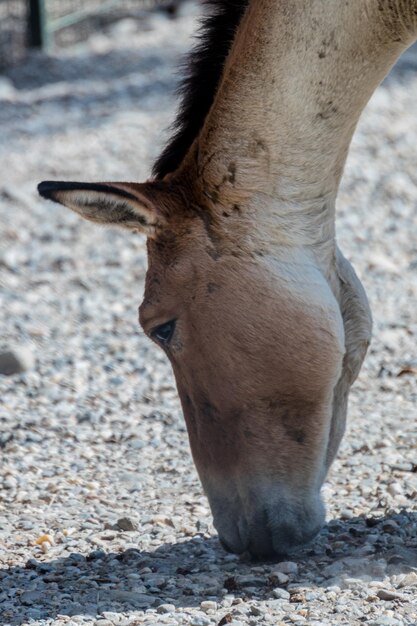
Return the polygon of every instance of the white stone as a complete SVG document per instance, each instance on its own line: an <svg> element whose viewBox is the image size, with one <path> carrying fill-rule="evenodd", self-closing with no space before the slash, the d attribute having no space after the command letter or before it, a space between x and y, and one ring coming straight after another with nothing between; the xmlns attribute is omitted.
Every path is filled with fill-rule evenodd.
<svg viewBox="0 0 417 626"><path fill-rule="evenodd" d="M287 591L283 589L279 588L275 588L274 590L273 588L272 594L275 598L285 600L289 600L290 598L290 593Z"/></svg>
<svg viewBox="0 0 417 626"><path fill-rule="evenodd" d="M200 605L201 609L205 611L213 611L217 610L217 602L213 601L202 601Z"/></svg>
<svg viewBox="0 0 417 626"><path fill-rule="evenodd" d="M274 569L274 573L277 572L281 572L285 574L292 574L294 575L298 573L298 564L294 562L288 561L284 561L282 562L277 564Z"/></svg>

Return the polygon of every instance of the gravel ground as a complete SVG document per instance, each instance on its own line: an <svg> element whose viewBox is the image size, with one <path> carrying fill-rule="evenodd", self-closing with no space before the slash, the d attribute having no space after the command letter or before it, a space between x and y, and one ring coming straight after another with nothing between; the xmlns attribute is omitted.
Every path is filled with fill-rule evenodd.
<svg viewBox="0 0 417 626"><path fill-rule="evenodd" d="M145 180L174 113L175 66L195 26L195 5L186 5L175 21L156 13L139 26L124 20L78 49L47 58L35 56L0 81L0 297L0 351L11 351L26 371L0 379L0 625L156 625L279 624L396 626L417 624L417 167L417 51L410 51L372 98L355 136L339 199L338 236L342 248L355 265L367 288L375 318L374 342L352 396L348 431L324 488L329 523L314 542L282 563L251 563L221 550L212 526L208 507L191 460L187 437L170 369L162 353L144 337L136 321L146 267L144 238L88 225L66 210L37 199L34 186L43 178Z"/></svg>

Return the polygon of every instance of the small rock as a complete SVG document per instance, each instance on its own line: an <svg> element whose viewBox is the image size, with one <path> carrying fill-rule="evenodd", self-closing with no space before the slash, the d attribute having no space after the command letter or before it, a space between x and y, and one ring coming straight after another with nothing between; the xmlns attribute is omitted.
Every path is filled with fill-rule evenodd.
<svg viewBox="0 0 417 626"><path fill-rule="evenodd" d="M235 579L238 585L246 587L250 586L253 587L262 587L265 582L264 577L256 576L252 574L245 574L241 575L237 575Z"/></svg>
<svg viewBox="0 0 417 626"><path fill-rule="evenodd" d="M0 76L0 101L2 100L13 101L15 98L17 93L15 88L11 80L4 76Z"/></svg>
<svg viewBox="0 0 417 626"><path fill-rule="evenodd" d="M369 621L365 622L367 626L402 626L403 622L393 617L387 615L383 615L377 618L373 618Z"/></svg>
<svg viewBox="0 0 417 626"><path fill-rule="evenodd" d="M103 611L102 614L103 618L108 620L112 622L114 624L118 624L120 620L120 616L118 613L107 611Z"/></svg>
<svg viewBox="0 0 417 626"><path fill-rule="evenodd" d="M283 589L279 588L275 588L272 592L272 594L275 598L285 600L289 600L290 598L290 593L287 591Z"/></svg>
<svg viewBox="0 0 417 626"><path fill-rule="evenodd" d="M109 381L111 385L118 386L122 385L124 382L124 381L123 377L119 376L109 377Z"/></svg>
<svg viewBox="0 0 417 626"><path fill-rule="evenodd" d="M323 576L327 578L332 578L341 575L345 568L345 566L342 560L338 560L323 568L322 573Z"/></svg>
<svg viewBox="0 0 417 626"><path fill-rule="evenodd" d="M196 615L191 617L191 621L190 622L191 626L209 626L211 620L208 618L209 617Z"/></svg>
<svg viewBox="0 0 417 626"><path fill-rule="evenodd" d="M123 517L123 518L118 519L116 524L119 529L125 531L134 531L138 528L135 524L131 519L127 517Z"/></svg>
<svg viewBox="0 0 417 626"><path fill-rule="evenodd" d="M279 585L283 585L289 582L289 576L286 574L280 571L273 571L271 575L276 581Z"/></svg>
<svg viewBox="0 0 417 626"><path fill-rule="evenodd" d="M217 602L213 601L202 601L200 605L201 609L205 611L213 610L217 610Z"/></svg>
<svg viewBox="0 0 417 626"><path fill-rule="evenodd" d="M4 478L3 483L3 488L5 489L12 490L16 489L18 482L16 478L13 476L9 475Z"/></svg>
<svg viewBox="0 0 417 626"><path fill-rule="evenodd" d="M275 599L273 600L268 600L266 603L267 607L272 610L281 611L283 610L283 600L281 599ZM285 606L289 606L291 605L287 605Z"/></svg>
<svg viewBox="0 0 417 626"><path fill-rule="evenodd" d="M36 608L29 608L26 613L28 617L34 620L40 620L42 617L42 612L40 609Z"/></svg>
<svg viewBox="0 0 417 626"><path fill-rule="evenodd" d="M274 574L276 572L281 572L285 574L294 574L294 575L298 573L298 564L294 562L288 561L283 561L275 566L274 570Z"/></svg>
<svg viewBox="0 0 417 626"><path fill-rule="evenodd" d="M9 376L21 373L33 367L34 363L33 353L25 347L16 347L12 350L6 351L0 353L0 374L2 375Z"/></svg>
<svg viewBox="0 0 417 626"><path fill-rule="evenodd" d="M385 532L393 534L397 533L400 529L399 525L394 521L392 520L388 520L384 522L383 521L382 528Z"/></svg>
<svg viewBox="0 0 417 626"><path fill-rule="evenodd" d="M24 605L29 606L40 601L42 597L42 593L39 591L34 590L34 591L24 591L20 597L20 602Z"/></svg>
<svg viewBox="0 0 417 626"><path fill-rule="evenodd" d="M107 553L102 550L93 550L86 556L87 561L96 560L100 560L105 558Z"/></svg>
<svg viewBox="0 0 417 626"><path fill-rule="evenodd" d="M119 602L131 604L133 606L141 608L146 608L154 606L156 601L156 597L152 596L138 592L115 589L110 589L103 592L103 599L111 599Z"/></svg>
<svg viewBox="0 0 417 626"><path fill-rule="evenodd" d="M71 564L76 563L80 564L84 564L86 560L86 559L83 554L78 553L74 552L69 554L68 558L71 562Z"/></svg>
<svg viewBox="0 0 417 626"><path fill-rule="evenodd" d="M255 616L260 616L264 615L265 611L265 610L263 607L258 605L252 604L250 608L251 614Z"/></svg>
<svg viewBox="0 0 417 626"><path fill-rule="evenodd" d="M83 607L80 603L76 602L69 602L68 604L60 606L60 612L64 615L70 616L70 617L79 615L83 613L84 612L84 608Z"/></svg>
<svg viewBox="0 0 417 626"><path fill-rule="evenodd" d="M306 602L312 602L317 600L321 598L321 594L319 592L311 591L306 593L305 594L304 598Z"/></svg>
<svg viewBox="0 0 417 626"><path fill-rule="evenodd" d="M353 589L355 588L359 588L363 587L364 582L363 578L351 577L346 577L345 576L344 581L345 586Z"/></svg>
<svg viewBox="0 0 417 626"><path fill-rule="evenodd" d="M148 444L143 439L135 438L133 439L131 439L128 441L128 445L132 448L138 450L143 448Z"/></svg>
<svg viewBox="0 0 417 626"><path fill-rule="evenodd" d="M397 600L397 599L402 600L407 599L404 595L392 590L385 589L381 589L377 591L377 596L381 599L386 601Z"/></svg>
<svg viewBox="0 0 417 626"><path fill-rule="evenodd" d="M162 604L157 607L157 612L161 614L163 614L175 612L175 605L171 604Z"/></svg>
<svg viewBox="0 0 417 626"><path fill-rule="evenodd" d="M25 530L32 530L34 526L34 522L32 520L22 519L20 522L19 527Z"/></svg>
<svg viewBox="0 0 417 626"><path fill-rule="evenodd" d="M408 462L399 462L395 463L391 463L389 464L391 468L391 469L403 472L412 472L413 470L413 464Z"/></svg>
<svg viewBox="0 0 417 626"><path fill-rule="evenodd" d="M42 552L46 554L46 552L47 554L52 546L52 544L48 541L43 541L41 545Z"/></svg>
<svg viewBox="0 0 417 626"><path fill-rule="evenodd" d="M391 483L388 487L387 491L392 497L396 497L400 495L403 495L404 492L401 484L400 484L396 482L395 483Z"/></svg>

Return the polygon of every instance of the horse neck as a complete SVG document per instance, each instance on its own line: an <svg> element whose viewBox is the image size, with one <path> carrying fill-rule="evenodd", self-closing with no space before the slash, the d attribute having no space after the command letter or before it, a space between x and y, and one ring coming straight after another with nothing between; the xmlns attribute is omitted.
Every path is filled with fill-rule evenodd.
<svg viewBox="0 0 417 626"><path fill-rule="evenodd" d="M194 168L201 187L214 204L237 206L248 215L265 238L274 241L311 246L333 254L335 201L351 138L361 112L375 89L398 57L417 36L417 17L412 10L413 0L404 0L400 3L369 0L362 2L335 2L331 0L252 0L242 20L226 63L219 89L201 132L182 165Z"/></svg>

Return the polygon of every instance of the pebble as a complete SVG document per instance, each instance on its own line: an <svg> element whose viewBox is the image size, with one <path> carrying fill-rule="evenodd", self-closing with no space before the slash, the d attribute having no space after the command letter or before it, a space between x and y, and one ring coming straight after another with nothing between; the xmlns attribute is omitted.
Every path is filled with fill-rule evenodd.
<svg viewBox="0 0 417 626"><path fill-rule="evenodd" d="M103 611L102 614L103 618L108 620L114 623L114 624L118 624L120 621L120 614L114 612L108 611Z"/></svg>
<svg viewBox="0 0 417 626"><path fill-rule="evenodd" d="M134 531L137 529L137 525L130 518L124 517L117 520L116 526L121 530L126 531Z"/></svg>
<svg viewBox="0 0 417 626"><path fill-rule="evenodd" d="M10 376L22 373L32 368L34 364L34 358L32 352L27 348L22 346L20 347L16 347L12 350L8 350L0 353L0 375Z"/></svg>
<svg viewBox="0 0 417 626"><path fill-rule="evenodd" d="M272 576L277 579L278 584L283 585L289 582L289 576L283 572L274 570L272 573Z"/></svg>
<svg viewBox="0 0 417 626"><path fill-rule="evenodd" d="M393 520L388 520L382 523L382 529L386 532L394 534L394 533L398 532L399 528L398 524Z"/></svg>
<svg viewBox="0 0 417 626"><path fill-rule="evenodd" d="M382 615L377 618L366 621L367 626L403 626L404 622L403 621L390 616ZM414 626L414 624L410 624L410 626Z"/></svg>
<svg viewBox="0 0 417 626"><path fill-rule="evenodd" d="M290 605L284 602L283 599L276 599L272 600L268 600L266 601L266 605L270 610L279 612L282 611L286 611L289 607Z"/></svg>
<svg viewBox="0 0 417 626"><path fill-rule="evenodd" d="M252 604L250 608L251 613L255 616L263 616L265 613L265 608L262 606L254 604Z"/></svg>
<svg viewBox="0 0 417 626"><path fill-rule="evenodd" d="M395 591L386 589L381 589L377 591L377 596L381 599L386 601L397 600L405 600L406 598L404 595Z"/></svg>
<svg viewBox="0 0 417 626"><path fill-rule="evenodd" d="M212 622L209 618L205 616L193 615L190 622L191 626L208 626Z"/></svg>
<svg viewBox="0 0 417 626"><path fill-rule="evenodd" d="M42 617L42 610L37 608L30 608L28 609L27 609L26 613L29 619L34 620L40 620Z"/></svg>
<svg viewBox="0 0 417 626"><path fill-rule="evenodd" d="M145 607L152 606L156 603L156 598L152 596L138 592L132 591L128 591L116 589L110 589L105 592L113 600L130 604L134 606L138 606Z"/></svg>
<svg viewBox="0 0 417 626"><path fill-rule="evenodd" d="M298 573L298 564L294 562L288 561L283 561L275 566L274 568L274 572L286 574L295 575Z"/></svg>
<svg viewBox="0 0 417 626"><path fill-rule="evenodd" d="M161 614L170 613L176 612L175 611L175 605L171 604L162 604L157 607L157 612Z"/></svg>
<svg viewBox="0 0 417 626"><path fill-rule="evenodd" d="M20 596L20 602L24 605L29 605L35 604L39 602L43 594L39 591L24 591Z"/></svg>
<svg viewBox="0 0 417 626"><path fill-rule="evenodd" d="M213 601L207 601L209 600L201 602L200 607L203 611L213 611L217 610L217 602Z"/></svg>
<svg viewBox="0 0 417 626"><path fill-rule="evenodd" d="M276 588L272 590L272 595L276 598L285 600L289 600L290 598L290 593L287 591L283 589L279 588Z"/></svg>

